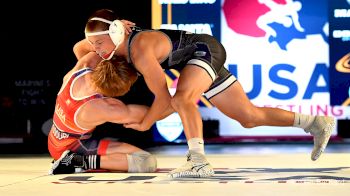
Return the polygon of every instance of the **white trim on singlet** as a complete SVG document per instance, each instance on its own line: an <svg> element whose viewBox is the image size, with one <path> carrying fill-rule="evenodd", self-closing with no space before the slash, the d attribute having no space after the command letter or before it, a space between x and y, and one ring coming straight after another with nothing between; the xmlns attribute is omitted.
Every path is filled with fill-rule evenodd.
<svg viewBox="0 0 350 196"><path fill-rule="evenodd" d="M86 69L86 71L74 78L72 82L69 90L71 98L74 100L79 101L84 99L98 94L99 93L94 93L94 94L81 97L77 98L78 97L73 96L73 88L74 84L76 81L76 80L85 75L88 73L90 73L92 70L89 68L84 68L82 69L81 69L74 73L74 74L85 69Z"/></svg>
<svg viewBox="0 0 350 196"><path fill-rule="evenodd" d="M83 69L87 69L87 70L90 68L84 68L77 70L69 75L68 79L65 81L64 80L62 86L57 94L58 95L65 89L68 83L71 79L73 75L83 70ZM71 94L71 91L70 92Z"/></svg>
<svg viewBox="0 0 350 196"><path fill-rule="evenodd" d="M229 77L223 82L217 86L204 93L205 97L208 99L210 99L214 96L220 93L230 86L233 83L237 80L235 76L232 75Z"/></svg>
<svg viewBox="0 0 350 196"><path fill-rule="evenodd" d="M213 82L216 78L215 70L209 65L209 64L204 61L197 59L192 59L188 61L186 65L191 64L197 65L201 67L207 71Z"/></svg>
<svg viewBox="0 0 350 196"><path fill-rule="evenodd" d="M86 71L79 75L75 78L74 79L71 84L70 89L70 95L72 98L73 99L77 101L81 101L81 100L94 96L99 94L97 93L95 93L91 95L83 96L85 97L80 97L78 98L73 96L73 86L76 80L85 75L88 73L90 73L92 70L88 68L83 68L87 70ZM79 112L82 107L83 106L87 103L95 99L90 99L92 100L87 101L84 103L75 111L74 116L74 122L78 128L85 130L90 130L92 129L83 128L82 125L81 127L77 121L77 116ZM79 71L83 70L84 69L80 69Z"/></svg>
<svg viewBox="0 0 350 196"><path fill-rule="evenodd" d="M79 71L81 70L76 70L78 71L73 72L65 82L64 80L62 86L57 94L58 95L65 89L72 76Z"/></svg>

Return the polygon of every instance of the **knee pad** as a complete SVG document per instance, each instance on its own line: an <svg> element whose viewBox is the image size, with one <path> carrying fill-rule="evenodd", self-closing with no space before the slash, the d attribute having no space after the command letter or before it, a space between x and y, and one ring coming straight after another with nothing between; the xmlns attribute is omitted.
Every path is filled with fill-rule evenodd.
<svg viewBox="0 0 350 196"><path fill-rule="evenodd" d="M151 154L145 151L139 151L131 154L127 154L128 166L128 172L133 173L143 173L152 172L156 171L157 167L157 161L155 157Z"/></svg>

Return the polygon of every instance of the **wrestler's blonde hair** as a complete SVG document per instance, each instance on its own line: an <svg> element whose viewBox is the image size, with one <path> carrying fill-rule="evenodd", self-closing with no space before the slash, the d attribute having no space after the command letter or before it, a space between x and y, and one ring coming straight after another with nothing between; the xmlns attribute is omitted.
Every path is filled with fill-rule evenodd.
<svg viewBox="0 0 350 196"><path fill-rule="evenodd" d="M137 73L133 66L128 64L122 57L115 56L110 60L104 60L99 63L93 71L91 76L92 82L96 87L98 92L105 96L112 97L117 97L122 96L128 92L133 84L134 84L138 77Z"/></svg>

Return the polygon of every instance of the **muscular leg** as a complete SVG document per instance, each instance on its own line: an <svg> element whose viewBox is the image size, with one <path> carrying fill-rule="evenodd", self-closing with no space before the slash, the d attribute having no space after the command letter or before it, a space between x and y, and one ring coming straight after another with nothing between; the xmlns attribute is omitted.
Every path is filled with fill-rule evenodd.
<svg viewBox="0 0 350 196"><path fill-rule="evenodd" d="M241 125L247 128L250 128L258 126L292 126L294 121L294 113L292 112L276 108L257 107L252 104L238 81L234 83L224 91L210 99L211 103L212 103L222 112L229 117L236 120L241 123Z"/></svg>
<svg viewBox="0 0 350 196"><path fill-rule="evenodd" d="M133 172L153 172L156 170L157 164L155 157L149 153L129 144L118 142L109 142L106 153L107 154L99 155L95 152L94 154L88 153L84 153L80 154L67 150L62 154L60 158L53 163L52 167L49 172L49 174L64 174L77 172L76 168L81 170L88 169L105 169L114 171ZM80 146L87 149L89 149L84 146Z"/></svg>
<svg viewBox="0 0 350 196"><path fill-rule="evenodd" d="M333 117L321 116L314 116L301 114L275 108L266 108L254 106L249 100L238 81L237 81L224 91L213 97L210 100L219 110L229 117L238 121L245 127L248 128L265 125L268 126L293 126L303 128L308 133L314 136L314 147L310 157L313 161L317 160L326 147L332 132L334 130L335 122Z"/></svg>
<svg viewBox="0 0 350 196"><path fill-rule="evenodd" d="M127 154L131 154L138 151L142 151L141 149L129 144L120 142L111 142L108 146L107 150L106 155L102 155L101 158L100 167L103 169L113 170L120 171L128 171L128 165Z"/></svg>
<svg viewBox="0 0 350 196"><path fill-rule="evenodd" d="M198 110L197 102L201 95L208 89L212 82L211 78L205 70L197 66L191 65L187 65L181 72L179 80L177 86L176 92L171 101L171 104L175 111L179 114L183 124L184 130L187 140L194 138L203 138L202 125L202 121L201 116Z"/></svg>
<svg viewBox="0 0 350 196"><path fill-rule="evenodd" d="M204 155L204 146L203 142L202 120L199 112L197 108L197 102L201 95L208 89L212 82L211 78L205 70L196 66L188 65L182 70L177 86L177 90L171 101L171 104L175 111L179 113L183 124L185 133L189 147L189 151L187 155L187 163L179 168L176 169L169 172L169 176L173 178L186 177L209 177L213 175L214 171L211 165L209 164Z"/></svg>

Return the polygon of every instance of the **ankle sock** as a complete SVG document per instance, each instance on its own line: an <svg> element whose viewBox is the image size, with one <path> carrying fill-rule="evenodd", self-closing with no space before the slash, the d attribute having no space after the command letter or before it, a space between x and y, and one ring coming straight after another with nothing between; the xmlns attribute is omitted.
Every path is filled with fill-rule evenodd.
<svg viewBox="0 0 350 196"><path fill-rule="evenodd" d="M191 138L188 142L189 150L199 153L203 154L203 155L205 154L204 149L204 140L201 138Z"/></svg>
<svg viewBox="0 0 350 196"><path fill-rule="evenodd" d="M85 155L84 158L84 169L100 169L100 155Z"/></svg>
<svg viewBox="0 0 350 196"><path fill-rule="evenodd" d="M73 158L72 159L72 164L74 167L86 169L100 169L100 155L84 155L74 154Z"/></svg>
<svg viewBox="0 0 350 196"><path fill-rule="evenodd" d="M295 113L295 116L293 126L301 128L306 129L310 127L314 121L316 116L308 115L297 113Z"/></svg>

